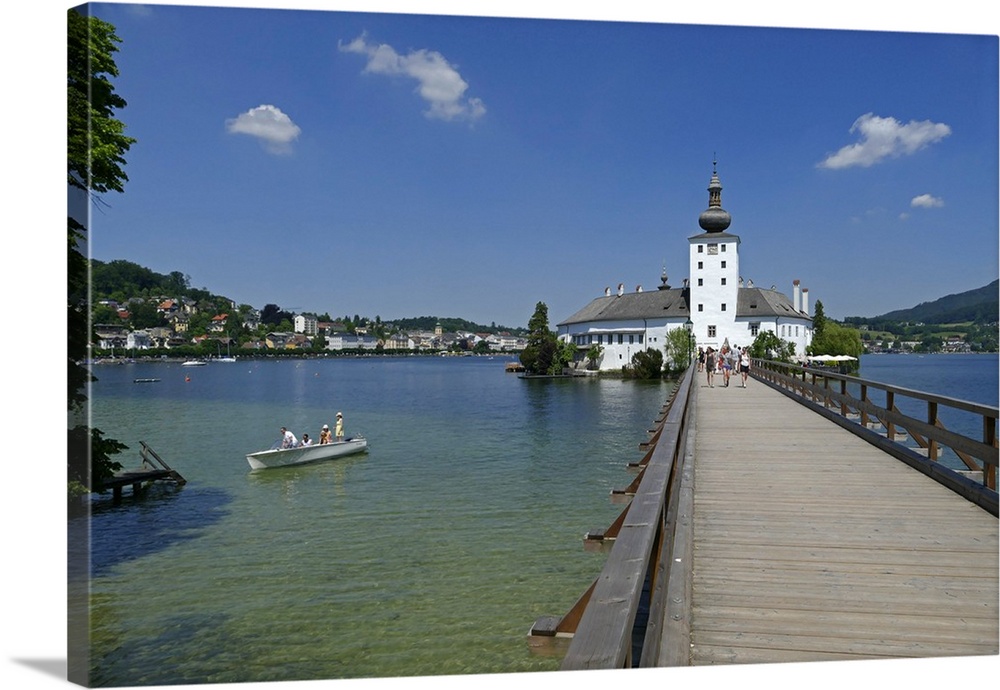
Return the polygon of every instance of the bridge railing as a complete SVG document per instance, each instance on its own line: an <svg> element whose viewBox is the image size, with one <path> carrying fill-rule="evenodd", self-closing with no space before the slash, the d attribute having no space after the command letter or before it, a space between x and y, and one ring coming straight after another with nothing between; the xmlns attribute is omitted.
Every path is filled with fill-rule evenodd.
<svg viewBox="0 0 1000 690"><path fill-rule="evenodd" d="M801 402L963 495L997 515L998 408L838 373L825 368L806 367L769 360L754 359L750 368L753 375ZM941 464L946 458L954 467Z"/></svg>
<svg viewBox="0 0 1000 690"><path fill-rule="evenodd" d="M668 600L668 585L688 580L670 572L689 568L689 558L678 561L677 553L689 544L678 525L689 525L690 510L679 507L685 503L682 495L683 473L689 482L691 463L684 460L692 455L693 421L689 404L695 367L691 366L681 379L652 433L644 460L635 466L641 474L626 491L631 499L622 514L607 531L597 536L588 533L587 539L612 543L606 562L598 578L563 618L545 617L535 622L529 637L533 646L543 646L542 640L560 637L570 640L560 667L564 670L628 668L638 666L656 666L664 632L661 623ZM687 638L682 642L686 654Z"/></svg>

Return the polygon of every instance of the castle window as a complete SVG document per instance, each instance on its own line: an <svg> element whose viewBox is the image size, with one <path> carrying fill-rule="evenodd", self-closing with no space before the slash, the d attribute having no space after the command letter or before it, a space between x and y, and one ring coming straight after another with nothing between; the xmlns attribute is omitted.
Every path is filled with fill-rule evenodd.
<svg viewBox="0 0 1000 690"><path fill-rule="evenodd" d="M699 287L703 286L703 279L699 278L698 281L698 285Z"/></svg>
<svg viewBox="0 0 1000 690"><path fill-rule="evenodd" d="M623 342L623 334L619 333L621 334L618 334L618 344L622 344Z"/></svg>
<svg viewBox="0 0 1000 690"><path fill-rule="evenodd" d="M722 279L721 277L721 285L723 285L723 286L727 284L727 280L724 276Z"/></svg>
<svg viewBox="0 0 1000 690"><path fill-rule="evenodd" d="M704 251L704 245L699 244L698 247L698 253L703 253Z"/></svg>
<svg viewBox="0 0 1000 690"><path fill-rule="evenodd" d="M726 261L721 261L721 268L725 269L726 267Z"/></svg>
<svg viewBox="0 0 1000 690"><path fill-rule="evenodd" d="M724 312L726 311L726 303L722 303L721 306L721 311Z"/></svg>
<svg viewBox="0 0 1000 690"><path fill-rule="evenodd" d="M714 325L709 325L708 328L708 338L712 338L716 337L716 326Z"/></svg>
<svg viewBox="0 0 1000 690"><path fill-rule="evenodd" d="M702 312L703 310L703 304L699 303L698 306L698 312Z"/></svg>
<svg viewBox="0 0 1000 690"><path fill-rule="evenodd" d="M703 269L703 262L699 261L697 264L697 268L700 270L701 269Z"/></svg>
<svg viewBox="0 0 1000 690"><path fill-rule="evenodd" d="M752 322L749 324L750 332L751 336L755 336L758 335L760 324L759 322Z"/></svg>
<svg viewBox="0 0 1000 690"><path fill-rule="evenodd" d="M722 252L726 252L726 248L727 246L726 244L722 244L721 246L721 250Z"/></svg>

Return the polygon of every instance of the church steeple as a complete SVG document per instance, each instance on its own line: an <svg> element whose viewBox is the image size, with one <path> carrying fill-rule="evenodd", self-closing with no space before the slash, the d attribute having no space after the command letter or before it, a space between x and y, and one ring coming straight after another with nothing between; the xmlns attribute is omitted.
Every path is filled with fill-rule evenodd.
<svg viewBox="0 0 1000 690"><path fill-rule="evenodd" d="M699 217L699 226L707 232L712 233L725 231L731 223L731 215L721 207L721 196L722 186L716 171L717 162L713 157L713 172L708 189L709 193L709 207Z"/></svg>

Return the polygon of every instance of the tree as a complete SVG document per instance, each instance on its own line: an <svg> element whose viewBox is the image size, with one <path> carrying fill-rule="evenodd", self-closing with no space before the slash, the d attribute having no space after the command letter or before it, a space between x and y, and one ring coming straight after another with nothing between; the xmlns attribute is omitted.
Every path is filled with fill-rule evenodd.
<svg viewBox="0 0 1000 690"><path fill-rule="evenodd" d="M669 367L675 371L681 371L687 368L690 363L691 352L690 331L682 327L678 327L668 331L666 340L665 351Z"/></svg>
<svg viewBox="0 0 1000 690"><path fill-rule="evenodd" d="M528 324L529 333L526 346L520 357L520 361L524 366L527 374L533 375L549 374L556 359L557 349L556 335L549 330L547 304L538 301L534 312Z"/></svg>
<svg viewBox="0 0 1000 690"><path fill-rule="evenodd" d="M638 379L652 379L661 377L663 370L663 354L659 349L647 348L646 350L637 352L631 358L630 366L625 368L625 373L627 377Z"/></svg>
<svg viewBox="0 0 1000 690"><path fill-rule="evenodd" d="M772 359L785 362L789 362L794 354L795 347L793 343L780 339L773 331L767 330L759 333L750 347L750 353L752 357L762 359Z"/></svg>
<svg viewBox="0 0 1000 690"><path fill-rule="evenodd" d="M814 307L813 326L813 337L814 341L818 337L822 337L827 322L822 302L817 300Z"/></svg>
<svg viewBox="0 0 1000 690"><path fill-rule="evenodd" d="M126 448L124 444L104 437L100 429L88 427L85 412L87 382L94 380L83 363L88 357L90 338L88 294L88 264L81 246L86 240L86 221L89 203L102 203L100 195L112 191L123 192L127 177L123 169L125 154L136 140L124 134L125 125L114 117L115 111L126 106L126 101L115 92L111 79L119 74L113 56L120 41L112 25L71 8L68 13L67 76L67 165L71 212L68 218L68 405L72 421L68 431L68 478L71 495L98 488L99 481L122 467L112 457Z"/></svg>
<svg viewBox="0 0 1000 690"><path fill-rule="evenodd" d="M596 368L598 364L598 360L601 358L603 351L603 347L598 344L593 344L587 351L585 357L591 365L587 368Z"/></svg>
<svg viewBox="0 0 1000 690"><path fill-rule="evenodd" d="M812 341L807 350L811 355L847 355L858 358L864 350L860 332L856 329L843 326L833 321L826 320L822 334L814 334Z"/></svg>

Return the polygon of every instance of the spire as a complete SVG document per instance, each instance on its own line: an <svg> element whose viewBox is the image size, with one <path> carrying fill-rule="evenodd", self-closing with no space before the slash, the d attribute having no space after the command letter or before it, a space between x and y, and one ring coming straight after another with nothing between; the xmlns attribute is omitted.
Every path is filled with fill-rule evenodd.
<svg viewBox="0 0 1000 690"><path fill-rule="evenodd" d="M717 161L713 155L713 173L708 187L709 195L709 208L699 216L699 226L708 233L725 231L731 223L731 215L721 207L721 196L722 186L717 173Z"/></svg>

